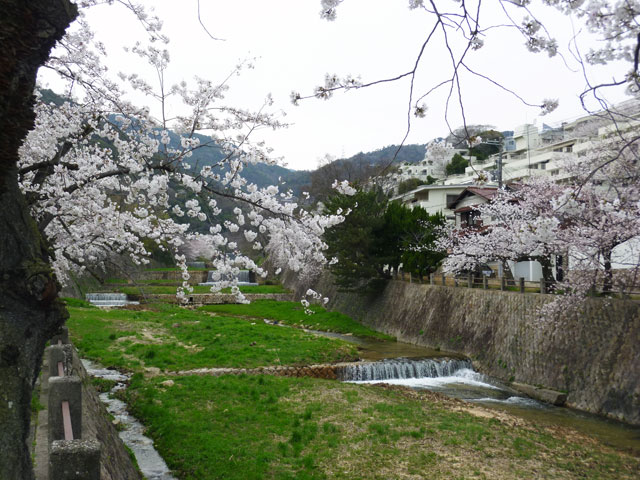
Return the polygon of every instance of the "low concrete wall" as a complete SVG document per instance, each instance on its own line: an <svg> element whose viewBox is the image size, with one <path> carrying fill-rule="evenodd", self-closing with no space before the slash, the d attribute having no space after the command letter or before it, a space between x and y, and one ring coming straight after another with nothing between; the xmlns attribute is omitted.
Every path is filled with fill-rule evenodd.
<svg viewBox="0 0 640 480"><path fill-rule="evenodd" d="M231 304L238 303L235 295L231 294L212 294L192 294L188 295L188 305L203 305L226 304ZM295 295L291 293L282 293L280 294L245 294L245 297L251 302L259 300L294 301ZM151 294L144 297L140 296L129 295L129 299L143 301L159 300L165 302L176 302L176 296L165 294Z"/></svg>
<svg viewBox="0 0 640 480"><path fill-rule="evenodd" d="M607 416L640 426L640 306L638 302L589 300L582 312L553 322L541 322L535 318L535 311L553 298L549 295L529 294L414 284L392 280L382 293L370 297L347 293L338 293L327 275L314 285L315 289L330 298L329 308L345 313L372 327L410 343L460 352L472 359L475 367L480 371L508 381L516 381L567 392L567 405ZM305 291L308 285L298 286L297 293ZM293 278L287 286L295 288Z"/></svg>
<svg viewBox="0 0 640 480"><path fill-rule="evenodd" d="M181 271L144 271L134 275L138 280L171 280L181 284L183 280ZM190 276L189 283L194 284L203 283L207 281L208 274L208 270L189 271Z"/></svg>
<svg viewBox="0 0 640 480"><path fill-rule="evenodd" d="M119 437L116 429L109 419L106 409L100 401L97 393L91 383L88 375L78 358L77 352L74 351L70 362L64 362L70 364L68 373L78 376L82 385L81 401L82 415L81 436L83 440L67 442L71 446L69 450L64 442L50 452L49 443L49 412L45 409L38 412L38 423L35 435L35 474L37 480L56 480L50 478L48 465L50 453L61 458L59 465L73 466L73 472L77 471L79 467L68 462L67 453L73 453L73 442L96 442L100 450L100 480L136 480L141 478L122 442ZM52 393L50 384L50 370L48 355L44 355L41 381L40 403L46 407L49 403L49 397ZM81 472L79 478L94 478ZM69 378L67 377L51 377L52 379Z"/></svg>

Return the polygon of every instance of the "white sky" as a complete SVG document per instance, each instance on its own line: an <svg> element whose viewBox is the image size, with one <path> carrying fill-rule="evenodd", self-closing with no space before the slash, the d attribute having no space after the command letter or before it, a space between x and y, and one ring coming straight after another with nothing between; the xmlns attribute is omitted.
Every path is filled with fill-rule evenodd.
<svg viewBox="0 0 640 480"><path fill-rule="evenodd" d="M309 99L294 107L288 97L293 89L306 95L323 82L326 73L361 75L363 81L392 77L411 69L430 26L425 13L407 8L408 0L348 0L339 8L337 21L327 22L319 18L320 0L201 0L201 17L208 30L225 41L212 41L198 22L196 0L156 0L147 2L164 21L164 31L171 39L170 83L193 79L195 75L215 81L223 80L241 58L256 57L255 68L232 80L227 103L258 110L269 92L274 96L274 110L286 113L285 121L292 125L286 129L259 133L291 169L314 169L325 154L345 157L399 143L406 130L409 82L405 81L337 94L329 101ZM577 117L582 113L577 98L585 83L575 61L570 63L571 71L559 56L550 60L545 54L532 54L526 51L521 37L505 32L485 38L485 47L474 54L471 65L522 95L531 103L540 103L545 98L559 98L561 107L549 117L537 117L539 109L528 107L485 82L463 78L463 96L468 123L493 124L500 130L511 129L524 122L553 123ZM108 49L110 70L128 72L140 70L140 62L124 53L121 47L145 39L143 30L123 8L103 6L88 11L87 19ZM423 143L448 133L443 110L445 90L441 90L427 101L429 111L426 118L413 120L412 130L407 143ZM446 77L448 62L438 37L437 47L426 51L416 81L416 92L420 93ZM572 31L571 19L556 14L547 18L548 29L563 36L559 45L565 45ZM608 80L624 71L622 67L608 66L601 74ZM462 123L455 105L449 121L454 129ZM623 97L609 99L619 102Z"/></svg>

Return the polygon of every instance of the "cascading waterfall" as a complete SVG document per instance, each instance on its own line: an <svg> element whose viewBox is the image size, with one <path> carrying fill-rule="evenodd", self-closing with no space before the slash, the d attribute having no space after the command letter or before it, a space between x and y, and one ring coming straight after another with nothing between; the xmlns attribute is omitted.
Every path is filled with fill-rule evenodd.
<svg viewBox="0 0 640 480"><path fill-rule="evenodd" d="M246 283L250 283L250 278L249 271L247 270L240 270L237 276L238 282L239 284Z"/></svg>
<svg viewBox="0 0 640 480"><path fill-rule="evenodd" d="M240 286L254 286L259 284L251 281L251 272L248 270L239 270L237 277L237 284ZM214 278L216 271L208 271L207 281L198 285L214 285L218 283Z"/></svg>
<svg viewBox="0 0 640 480"><path fill-rule="evenodd" d="M448 359L432 359L414 360L399 358L398 359L386 360L378 362L372 362L355 364L346 366L340 372L341 380L346 381L368 381L398 379L447 377L452 375L459 370L472 368L471 364L468 360Z"/></svg>
<svg viewBox="0 0 640 480"><path fill-rule="evenodd" d="M130 302L128 299L126 294L122 293L87 293L85 296L85 300L96 306L110 307L119 306L124 306L133 303L138 303L136 302Z"/></svg>

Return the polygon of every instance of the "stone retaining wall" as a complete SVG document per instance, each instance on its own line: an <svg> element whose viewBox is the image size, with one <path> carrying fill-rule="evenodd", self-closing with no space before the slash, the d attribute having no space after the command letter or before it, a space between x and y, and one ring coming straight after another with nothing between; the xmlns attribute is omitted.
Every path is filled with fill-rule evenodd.
<svg viewBox="0 0 640 480"><path fill-rule="evenodd" d="M410 343L459 352L471 358L476 369L504 380L521 382L567 392L567 404L576 408L640 425L640 307L639 302L590 300L580 314L568 315L557 322L541 322L536 318L535 311L553 298L549 295L529 294L414 284L392 280L382 293L369 297L346 293L338 293L327 274L313 288L330 298L329 308L345 313L367 325ZM285 282L289 288L297 288L298 293L306 291L309 285L296 285L294 277Z"/></svg>
<svg viewBox="0 0 640 480"><path fill-rule="evenodd" d="M171 375L208 375L212 376L231 375L239 375L243 374L252 375L269 375L289 377L308 377L332 380L340 379L342 368L353 363L340 363L338 364L326 364L302 366L283 366L261 367L247 369L239 368L205 368L174 372Z"/></svg>
<svg viewBox="0 0 640 480"><path fill-rule="evenodd" d="M181 284L183 280L181 271L143 271L135 275L136 278L140 280L171 280ZM207 281L208 274L208 270L189 271L190 276L189 283L194 284L203 283Z"/></svg>
<svg viewBox="0 0 640 480"><path fill-rule="evenodd" d="M90 379L75 350L72 346L68 345L71 358L66 362L65 369L68 373L80 378L82 384L81 395L81 416L82 420L81 433L82 440L76 440L69 442L73 447L73 442L97 442L100 451L99 458L99 479L104 480L136 480L141 478L122 442L114 426L109 419L105 406L100 401L97 393L91 384ZM35 432L34 471L37 480L59 480L50 478L49 471L49 457L54 450L49 448L50 415L47 409L43 409L38 414L37 428ZM49 403L48 399L51 392L49 379L51 370L49 363L49 354L44 355L41 380L40 403L46 407ZM66 456L56 463L77 467L73 461L74 456L72 451L70 456ZM65 478L78 478L71 470ZM56 450L56 454L65 453L65 447ZM51 377L54 379L67 377Z"/></svg>
<svg viewBox="0 0 640 480"><path fill-rule="evenodd" d="M237 299L235 295L231 294L213 293L208 294L192 294L188 295L189 305L202 305L225 304L232 304L237 303ZM264 300L291 301L295 300L295 295L291 293L282 293L278 294L244 294L249 301ZM152 294L150 295L142 296L128 295L131 300L157 300L165 302L176 302L176 296L165 294Z"/></svg>

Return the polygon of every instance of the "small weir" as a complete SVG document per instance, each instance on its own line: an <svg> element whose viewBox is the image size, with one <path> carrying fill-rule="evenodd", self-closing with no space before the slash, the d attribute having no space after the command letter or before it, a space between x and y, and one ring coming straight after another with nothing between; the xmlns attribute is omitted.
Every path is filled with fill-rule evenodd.
<svg viewBox="0 0 640 480"><path fill-rule="evenodd" d="M129 301L127 295L123 293L108 293L87 293L84 298L93 305L103 307L114 307L123 306L131 304L137 304L140 302Z"/></svg>
<svg viewBox="0 0 640 480"><path fill-rule="evenodd" d="M636 455L640 455L640 429L619 422L569 408L557 407L524 396L498 380L474 371L470 362L464 359L436 358L425 359L395 358L346 366L342 371L340 376L343 381L366 384L383 383L406 386L418 390L428 390L433 391L492 409L502 410L535 423L567 427L597 438L607 444Z"/></svg>
<svg viewBox="0 0 640 480"><path fill-rule="evenodd" d="M111 391L99 395L100 400L104 403L108 412L126 428L118 433L124 444L132 450L142 473L147 480L178 480L170 472L168 467L153 445L153 441L144 435L144 426L128 413L126 404L112 395L114 393L125 388L129 377L115 370L101 368L89 360L82 359L82 363L90 376L111 380L117 382Z"/></svg>
<svg viewBox="0 0 640 480"><path fill-rule="evenodd" d="M237 286L257 286L258 284L255 280L255 274L248 270L239 270L237 277ZM219 279L220 278L216 279L216 271L208 271L207 281L198 285L215 285L219 283Z"/></svg>
<svg viewBox="0 0 640 480"><path fill-rule="evenodd" d="M347 366L341 371L342 380L352 382L377 382L389 380L400 380L425 378L448 377L463 369L467 370L471 369L471 364L468 360L450 359L421 359L421 360L402 358L398 358L374 362L355 364Z"/></svg>

